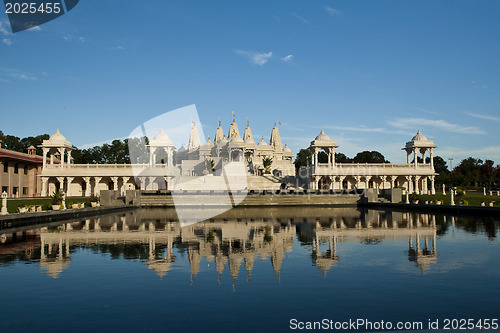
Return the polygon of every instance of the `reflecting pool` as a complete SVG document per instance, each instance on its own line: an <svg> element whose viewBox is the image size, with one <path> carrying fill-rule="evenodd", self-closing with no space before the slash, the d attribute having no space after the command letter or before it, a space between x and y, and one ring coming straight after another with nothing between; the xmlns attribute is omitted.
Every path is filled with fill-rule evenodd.
<svg viewBox="0 0 500 333"><path fill-rule="evenodd" d="M375 323L423 323L411 328L428 330L429 320L443 329L446 320L472 319L477 330L478 319L500 319L500 243L497 236L500 220L347 208L234 208L215 218L200 223L180 225L174 211L167 209L143 209L78 221L72 221L16 230L2 230L0 249L0 307L2 332L144 332L288 332L319 322L324 325L359 320ZM390 331L374 324L341 331Z"/></svg>

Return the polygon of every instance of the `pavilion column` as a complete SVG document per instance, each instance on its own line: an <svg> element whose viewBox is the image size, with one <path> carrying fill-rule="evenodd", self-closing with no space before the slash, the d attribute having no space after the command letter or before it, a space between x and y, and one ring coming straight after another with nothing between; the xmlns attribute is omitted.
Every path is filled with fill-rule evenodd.
<svg viewBox="0 0 500 333"><path fill-rule="evenodd" d="M58 150L60 154L61 158L59 167L62 168L64 168L65 151L65 148L63 147L59 148L58 149Z"/></svg>
<svg viewBox="0 0 500 333"><path fill-rule="evenodd" d="M382 189L385 190L385 185L387 178L386 176L382 176L380 177L381 179L382 185Z"/></svg>
<svg viewBox="0 0 500 333"><path fill-rule="evenodd" d="M155 157L156 147L150 147L150 153L149 155L150 159L149 164L150 166L154 166L155 162Z"/></svg>
<svg viewBox="0 0 500 333"><path fill-rule="evenodd" d="M407 157L407 163L410 164L411 162L411 151L407 150L406 149Z"/></svg>
<svg viewBox="0 0 500 333"><path fill-rule="evenodd" d="M329 176L330 180L330 190L332 190L336 187L334 186L335 184L335 177L333 176Z"/></svg>
<svg viewBox="0 0 500 333"><path fill-rule="evenodd" d="M425 159L426 151L425 148L422 152L422 157L423 161L422 164L425 165L426 164Z"/></svg>
<svg viewBox="0 0 500 333"><path fill-rule="evenodd" d="M83 179L86 185L85 189L85 193L83 195L87 197L91 196L91 186L90 181L91 177L83 177Z"/></svg>
<svg viewBox="0 0 500 333"><path fill-rule="evenodd" d="M94 189L93 193L95 196L99 196L100 195L99 184L100 180L101 182L102 177L94 177Z"/></svg>
<svg viewBox="0 0 500 333"><path fill-rule="evenodd" d="M318 165L318 152L316 148L314 148L314 164L315 166Z"/></svg>
<svg viewBox="0 0 500 333"><path fill-rule="evenodd" d="M391 189L392 188L396 187L393 185L395 185L395 181L397 177L395 176L390 176Z"/></svg>
<svg viewBox="0 0 500 333"><path fill-rule="evenodd" d="M68 149L67 153L66 151L67 159L67 163L66 161L67 167L68 168L70 168L71 156L71 150Z"/></svg>
<svg viewBox="0 0 500 333"><path fill-rule="evenodd" d="M64 181L65 177L56 177L59 183L58 193L59 192L60 192L64 190Z"/></svg>
<svg viewBox="0 0 500 333"><path fill-rule="evenodd" d="M335 149L332 148L332 167L336 166L335 165Z"/></svg>
<svg viewBox="0 0 500 333"><path fill-rule="evenodd" d="M119 191L123 194L125 193L126 189L126 185L127 183L130 179L130 177L121 177L122 179L122 184L121 191Z"/></svg>
<svg viewBox="0 0 500 333"><path fill-rule="evenodd" d="M155 184L156 177L148 177L149 180L148 189L153 190L155 190L154 186Z"/></svg>
<svg viewBox="0 0 500 333"><path fill-rule="evenodd" d="M415 188L414 192L417 194L420 194L419 188L420 186L419 187L419 182L421 177L419 176L415 176Z"/></svg>
<svg viewBox="0 0 500 333"><path fill-rule="evenodd" d="M365 189L368 189L369 187L369 181L370 181L372 177L370 176L365 176Z"/></svg>
<svg viewBox="0 0 500 333"><path fill-rule="evenodd" d="M173 149L170 149L169 156L169 166L174 166L174 162L173 153L174 153Z"/></svg>
<svg viewBox="0 0 500 333"><path fill-rule="evenodd" d="M414 165L416 169L418 165L418 157L417 148L414 148Z"/></svg>
<svg viewBox="0 0 500 333"><path fill-rule="evenodd" d="M118 190L118 181L119 177L115 176L113 177L111 177L111 179L113 183L113 190Z"/></svg>
<svg viewBox="0 0 500 333"><path fill-rule="evenodd" d="M174 184L173 182L174 178L173 176L164 176L164 179L166 183L166 188L164 189L168 190L172 185L172 189Z"/></svg>
<svg viewBox="0 0 500 333"><path fill-rule="evenodd" d="M146 188L146 177L139 177L140 179L140 190L145 190Z"/></svg>
<svg viewBox="0 0 500 333"><path fill-rule="evenodd" d="M49 153L49 148L42 148L43 154L43 169L45 169L47 164L46 162L48 151Z"/></svg>
<svg viewBox="0 0 500 333"><path fill-rule="evenodd" d="M360 178L360 176L354 176L356 182L355 186L357 187L355 188L359 188Z"/></svg>
<svg viewBox="0 0 500 333"><path fill-rule="evenodd" d="M413 193L413 188L412 177L410 176L406 176L407 183L408 185L408 190L407 188L408 193Z"/></svg>
<svg viewBox="0 0 500 333"><path fill-rule="evenodd" d="M48 196L47 189L48 177L41 177L42 187L41 192L41 196ZM45 162L45 159L44 160Z"/></svg>
<svg viewBox="0 0 500 333"><path fill-rule="evenodd" d="M433 150L435 149L431 148L430 149L430 157L431 169L434 170L434 161Z"/></svg>
<svg viewBox="0 0 500 333"><path fill-rule="evenodd" d="M434 195L436 194L435 187L435 176L430 176L431 184L431 194ZM432 157L431 160L432 162Z"/></svg>
<svg viewBox="0 0 500 333"><path fill-rule="evenodd" d="M343 187L343 182L346 177L344 176L339 176L339 189L341 189L342 191Z"/></svg>
<svg viewBox="0 0 500 333"><path fill-rule="evenodd" d="M68 198L71 194L71 184L74 179L74 177L66 177L67 184L66 195Z"/></svg>

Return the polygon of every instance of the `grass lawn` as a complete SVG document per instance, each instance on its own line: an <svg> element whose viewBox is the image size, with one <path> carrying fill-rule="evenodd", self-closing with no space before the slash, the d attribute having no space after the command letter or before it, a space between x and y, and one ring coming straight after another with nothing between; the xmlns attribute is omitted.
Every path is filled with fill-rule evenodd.
<svg viewBox="0 0 500 333"><path fill-rule="evenodd" d="M7 199L7 209L9 213L18 213L18 207L27 205L29 206L33 205L38 206L36 205L41 205L43 210L51 210L51 198L23 198L19 199ZM71 197L66 199L66 207L72 203L77 203L84 202L86 207L90 207L90 197Z"/></svg>
<svg viewBox="0 0 500 333"><path fill-rule="evenodd" d="M469 206L481 206L481 202L485 201L487 207L491 201L495 201L494 206L499 207L500 200L500 196L496 195L496 191L492 197L488 195L484 196L483 193L473 192L466 192L466 196L455 196L455 204L458 205L461 199L467 201ZM444 205L449 205L451 200L449 192L447 192L447 195L438 194L434 195L419 195L418 197L420 205L427 201L434 201L441 200Z"/></svg>

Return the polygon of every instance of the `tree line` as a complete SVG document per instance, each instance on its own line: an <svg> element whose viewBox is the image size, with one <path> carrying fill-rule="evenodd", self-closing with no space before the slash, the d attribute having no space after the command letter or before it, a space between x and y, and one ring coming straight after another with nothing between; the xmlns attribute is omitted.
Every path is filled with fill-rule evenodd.
<svg viewBox="0 0 500 333"><path fill-rule="evenodd" d="M149 156L146 145L150 142L145 138L123 139L125 140L114 140L110 143L105 143L99 146L95 146L90 148L84 149L75 148L72 152L73 164L131 164L131 154L134 159L133 163L145 163L149 162ZM32 145L36 148L36 152L39 156L43 154L42 149L38 147L44 140L48 140L50 137L47 133L33 137L20 138L12 135L6 135L0 130L0 139L3 142L2 147L10 150L27 153L29 147ZM129 147L129 140L130 140L130 150Z"/></svg>
<svg viewBox="0 0 500 333"><path fill-rule="evenodd" d="M471 157L464 159L454 168L450 171L445 160L439 156L434 156L434 163L435 171L440 174L436 178L436 183L457 186L464 186L485 187L492 190L500 184L500 165L495 166L492 160L483 160ZM72 154L74 164L114 164L149 163L149 154L146 146L149 142L147 137L119 140L85 149L75 148ZM0 138L3 142L2 147L7 149L26 153L29 146L34 146L38 155L42 155L42 150L38 146L51 137L47 134L22 138L11 135L6 135L0 130ZM390 163L379 151L362 151L351 158L340 152L335 152L335 163ZM297 154L294 162L297 174L301 167L311 165L311 150L302 148ZM322 150L318 155L318 163L328 163L328 155ZM430 158L426 157L426 163L430 163ZM418 162L423 163L422 159L418 156Z"/></svg>

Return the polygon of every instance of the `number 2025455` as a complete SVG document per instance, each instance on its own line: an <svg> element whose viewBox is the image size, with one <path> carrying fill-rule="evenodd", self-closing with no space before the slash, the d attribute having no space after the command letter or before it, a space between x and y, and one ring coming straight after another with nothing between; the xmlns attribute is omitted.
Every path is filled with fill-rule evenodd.
<svg viewBox="0 0 500 333"><path fill-rule="evenodd" d="M6 9L6 14L58 14L62 11L61 4L57 2L53 3L47 2L49 3L40 3L42 4L23 2L25 3L10 3L5 3Z"/></svg>

